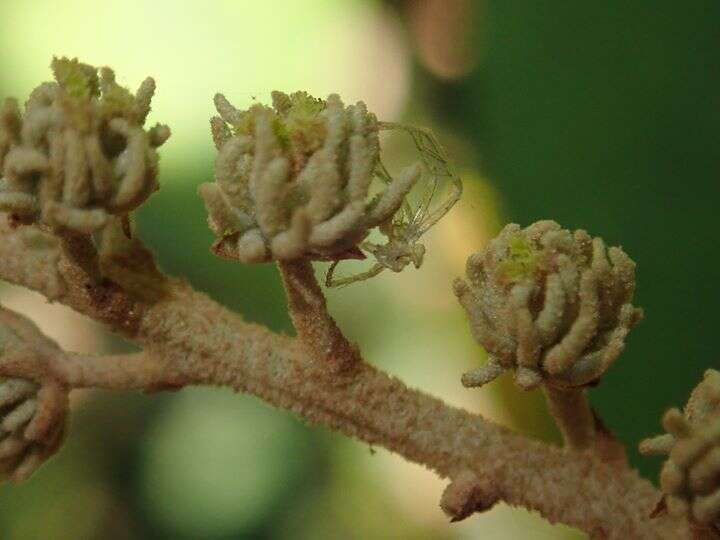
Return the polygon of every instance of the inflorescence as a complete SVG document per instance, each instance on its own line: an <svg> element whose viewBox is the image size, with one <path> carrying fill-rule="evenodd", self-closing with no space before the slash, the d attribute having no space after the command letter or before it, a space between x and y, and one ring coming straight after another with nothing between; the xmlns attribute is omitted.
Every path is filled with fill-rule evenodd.
<svg viewBox="0 0 720 540"><path fill-rule="evenodd" d="M0 111L0 209L27 223L41 223L55 230L89 234L102 230L113 216L123 216L140 205L157 188L158 156L156 149L166 141L170 134L168 126L158 125L148 130L143 129L155 89L155 82L150 77L143 82L135 95L116 83L114 72L108 68L100 69L65 58L55 58L52 64L55 81L42 84L33 91L22 113L16 100L6 99Z"/></svg>
<svg viewBox="0 0 720 540"><path fill-rule="evenodd" d="M332 271L328 275L328 285L343 284L374 275L384 268L399 271L412 262L418 268L422 262L424 247L417 243L418 238L454 204L461 192L459 181L447 171L447 161L432 136L415 129L380 123L362 102L347 106L334 94L322 101L300 91L290 95L275 91L272 107L256 104L247 110L237 110L219 93L214 101L220 115L211 120L213 138L218 149L215 171L215 182L203 184L199 190L209 212L209 225L218 238L213 248L216 254L248 263L272 261L364 259L367 251L377 259L377 265L366 275L346 280L332 280ZM397 128L410 131L420 152L421 162L407 168L394 178L381 163L379 130ZM438 170L453 180L455 192L436 212L430 212L430 196L414 212L407 198L411 189L424 177L432 187L432 197L441 179ZM379 245L364 241L375 226L388 237L388 244Z"/></svg>
<svg viewBox="0 0 720 540"><path fill-rule="evenodd" d="M642 312L631 303L635 286L635 263L618 247L606 248L602 239L590 237L584 230L570 232L552 221L540 221L524 229L515 224L508 225L484 250L470 256L467 262L467 281L457 279L454 284L455 292L469 317L474 337L488 352L488 365L463 375L463 385L480 386L494 379L505 370L514 370L517 383L528 390L542 383L562 388L592 385L617 358L622 351L627 333L642 317Z"/></svg>
<svg viewBox="0 0 720 540"><path fill-rule="evenodd" d="M68 391L38 369L38 380L19 378L0 378L0 473L15 481L24 480L57 451L62 442L68 403ZM62 353L55 343L44 337L32 323L7 310L0 308L0 362L5 364L22 362L28 365L46 366L51 356Z"/></svg>
<svg viewBox="0 0 720 540"><path fill-rule="evenodd" d="M451 209L463 191L442 146L428 130L378 121L362 102L347 106L334 93L324 101L303 93L272 92L272 106L257 105L239 111L219 93L214 100L219 115L210 121L217 152L214 181L198 188L208 210L208 222L217 239L212 249L216 254L247 263L300 261L332 261L325 283L334 287L374 276L384 269L395 271L422 264L425 249L418 239ZM51 63L55 79L34 89L22 112L16 100L6 99L0 108L0 212L8 212L13 228L23 224L18 237L37 264L27 267L21 281L30 288L42 281L45 294L53 301L64 291L58 260L64 255L83 270L92 267L115 284L114 293L132 296L144 307L165 297L167 280L155 266L152 256L131 233L129 215L158 188L158 149L171 134L165 125L144 129L156 85L148 77L134 94L116 83L113 71L58 57ZM618 247L606 248L603 240L582 230L570 231L551 221L540 221L525 228L508 224L488 246L467 259L466 280L455 280L453 289L469 318L474 337L488 353L488 365L462 375L465 387L482 386L511 369L518 384L527 390L543 384L570 450L594 451L595 419L587 403L584 388L595 384L622 352L628 332L643 316L632 303L635 287L635 263ZM6 377L0 377L0 474L15 480L24 480L59 448L64 433L70 384L59 367L69 356L26 319L0 307L0 364ZM720 526L720 371L709 370L683 410L671 409L662 420L668 433L642 442L642 453L668 455L660 479L665 497L658 508L701 525ZM442 507L455 521L491 507L504 496L492 480L463 469L457 473L443 496ZM382 163L379 133L383 130L401 130L412 137L420 160L394 177ZM293 277L310 276L311 285L300 292L315 297L294 302L312 316L293 318L309 325L327 324L329 338L345 339L325 310L327 304L307 263ZM114 305L92 281L85 282L80 296L96 309L132 315L123 302ZM376 262L367 272L346 278L333 277L338 261L365 258L370 253ZM359 358L355 347L342 340L344 346L326 349ZM384 245L367 240L373 228L386 237ZM421 183L425 194L413 200L409 192ZM57 275L50 279L37 266L52 266ZM450 194L438 204L435 197L448 186ZM182 355L199 353L194 346L180 349Z"/></svg>
<svg viewBox="0 0 720 540"><path fill-rule="evenodd" d="M664 505L672 515L685 515L704 526L714 524L720 531L720 370L707 370L703 380L693 391L683 411L676 408L671 409L664 415L662 423L667 433L641 442L640 452L647 455L659 454L668 456L660 475L661 488L665 495Z"/></svg>

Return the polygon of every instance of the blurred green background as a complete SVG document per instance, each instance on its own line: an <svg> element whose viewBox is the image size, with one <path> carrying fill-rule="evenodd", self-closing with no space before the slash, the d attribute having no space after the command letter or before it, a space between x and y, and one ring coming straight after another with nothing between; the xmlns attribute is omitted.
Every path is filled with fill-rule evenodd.
<svg viewBox="0 0 720 540"><path fill-rule="evenodd" d="M115 67L119 81L134 88L149 73L159 84L150 120L170 123L174 133L162 153L161 189L138 214L139 230L168 272L182 276L226 305L278 331L291 332L276 271L269 265L249 267L214 259L207 249L212 240L195 187L211 178L214 153L207 124L215 91L223 91L237 106L268 100L271 89L306 90L320 97L336 91L347 101L363 99L380 118L432 126L453 156L467 186L465 199L427 237L428 257L421 271L408 270L329 292L330 306L350 336L361 343L368 359L418 387L536 437L558 441L539 395L518 393L507 379L473 392L460 387L459 374L483 361L451 294L450 280L462 272L465 256L483 246L504 222L551 218L570 228L584 228L624 247L638 263L638 304L646 309L646 320L632 333L626 353L592 394L592 402L609 426L632 450L631 459L649 479L657 476L658 460L639 459L634 449L639 439L659 430L658 419L666 406L682 404L705 368L718 365L715 349L720 291L720 257L714 226L720 194L720 3L710 0L558 3L455 0L355 0L193 1L4 0L0 5L0 94L24 98L34 86L48 78L51 55L79 56L84 62ZM436 505L444 485L430 473L399 458L302 423L251 398L220 390L191 389L173 394L149 396L90 392L75 396L72 424L64 450L24 486L0 486L0 537L12 539L322 539L345 538L449 539L582 538L576 531L548 525L532 514L503 507L450 526ZM89 322L21 290L4 287L3 302L32 316L67 348L82 351L116 351L125 347Z"/></svg>

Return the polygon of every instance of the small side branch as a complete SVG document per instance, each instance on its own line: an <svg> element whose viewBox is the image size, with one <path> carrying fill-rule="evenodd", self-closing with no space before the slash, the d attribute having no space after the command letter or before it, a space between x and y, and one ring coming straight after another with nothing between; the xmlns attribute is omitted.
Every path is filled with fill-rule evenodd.
<svg viewBox="0 0 720 540"><path fill-rule="evenodd" d="M277 262L286 292L289 312L299 339L308 350L323 359L332 370L338 372L346 372L361 361L357 347L348 341L328 311L325 297L315 277L311 263L305 260L290 262Z"/></svg>
<svg viewBox="0 0 720 540"><path fill-rule="evenodd" d="M567 447L572 450L587 450L593 445L596 433L594 416L590 407L585 390L581 388L560 389L549 385L543 385L543 389L546 396L551 414L555 419Z"/></svg>

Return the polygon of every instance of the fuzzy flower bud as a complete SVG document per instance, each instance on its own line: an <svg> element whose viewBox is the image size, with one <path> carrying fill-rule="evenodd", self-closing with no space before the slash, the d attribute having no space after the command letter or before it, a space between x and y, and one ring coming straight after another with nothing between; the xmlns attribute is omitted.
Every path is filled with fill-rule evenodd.
<svg viewBox="0 0 720 540"><path fill-rule="evenodd" d="M53 400L53 414L57 414L58 399L67 399L65 395L50 389L44 389L36 384L24 379L0 378L0 406L4 407L0 420L0 474L6 475L14 481L22 481L26 479L57 451L62 441L64 430L64 422L54 417L50 431L42 432L48 422L47 414L48 400Z"/></svg>
<svg viewBox="0 0 720 540"><path fill-rule="evenodd" d="M199 190L208 210L210 227L219 238L213 248L216 254L248 263L306 258L317 260L333 260L364 257L356 245L367 236L370 229L386 222L398 211L406 196L421 174L420 166L409 167L395 179L390 179L382 192L372 197L371 186L379 160L378 121L362 102L346 107L337 95L331 95L325 100L316 99L303 92L288 95L274 91L272 108L257 104L245 111L237 110L219 93L214 101L220 116L211 120L212 134L219 153L216 161L215 182L203 184Z"/></svg>
<svg viewBox="0 0 720 540"><path fill-rule="evenodd" d="M669 456L660 474L660 485L665 496L664 505L672 515L686 515L692 520L703 525L714 525L720 529L720 371L708 369L702 382L696 387L682 412L676 408L670 410L663 416L663 426L668 433L640 442L640 452L647 455L662 454Z"/></svg>
<svg viewBox="0 0 720 540"><path fill-rule="evenodd" d="M515 224L508 225L483 251L471 255L467 262L467 282L459 279L454 282L455 292L469 317L473 335L488 353L488 365L463 375L464 386L480 386L494 379L504 370L514 369L517 383L528 390L542 383L561 388L576 387L593 384L617 358L622 351L627 333L642 317L642 312L631 304L635 285L635 263L618 247L606 248L602 239L590 237L583 229L571 232L550 221L540 221L524 229Z"/></svg>
<svg viewBox="0 0 720 540"><path fill-rule="evenodd" d="M0 308L0 364L21 364L37 366L38 376L42 383L22 378L12 378L0 377L0 473L15 481L23 481L57 451L62 441L68 404L68 391L41 371L47 367L47 356L61 352L55 344L40 334L32 323L11 312Z"/></svg>
<svg viewBox="0 0 720 540"><path fill-rule="evenodd" d="M135 95L116 83L113 71L108 68L99 69L66 58L56 59L51 63L56 82L44 83L34 90L21 113L16 101L7 99L0 109L0 210L7 212L26 222L41 222L53 228L87 234L103 229L111 215L124 215L136 208L157 188L158 156L156 149L166 141L170 133L166 126L158 125L147 131L143 128L155 88L155 82L149 78L144 81Z"/></svg>

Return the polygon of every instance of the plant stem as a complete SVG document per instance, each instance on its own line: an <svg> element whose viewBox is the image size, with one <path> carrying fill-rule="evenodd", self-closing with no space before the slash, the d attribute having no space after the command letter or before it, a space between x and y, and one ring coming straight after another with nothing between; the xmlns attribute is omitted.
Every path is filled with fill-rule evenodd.
<svg viewBox="0 0 720 540"><path fill-rule="evenodd" d="M311 263L306 260L289 262L278 261L278 266L286 293L289 312L299 339L310 351L324 360L335 371L344 372L350 369L361 360L357 348L347 340L328 311L326 300L315 276Z"/></svg>
<svg viewBox="0 0 720 540"><path fill-rule="evenodd" d="M87 281L75 278L81 273L62 254L53 268L46 252L39 258L28 250L23 234L0 223L0 279L31 287L99 321L142 347L146 357L84 357L83 362L97 362L102 369L85 366L86 381L101 387L142 387L153 390L166 383L170 386L197 384L225 386L256 395L271 404L292 411L311 423L321 424L369 444L382 446L447 478L473 476L493 489L493 495L506 503L540 512L547 520L577 527L596 539L663 539L692 538L689 524L685 519L650 515L661 497L657 490L628 466L606 463L591 453L568 452L516 434L477 415L450 406L399 381L359 359L356 349L333 349L340 364L349 361L355 368L345 375L327 369L328 354L320 357L305 343L316 334L302 325L319 317L318 339L329 339L338 330L316 296L295 296L309 284L308 267L287 268L289 297L295 305L299 328L305 333L304 342L273 333L260 325L250 324L179 279L168 279L168 294L153 304L123 297L123 292L111 284L88 289ZM53 283L61 277L65 288L59 290ZM82 358L65 355L71 361L78 363Z"/></svg>
<svg viewBox="0 0 720 540"><path fill-rule="evenodd" d="M150 391L177 388L181 386L181 382L171 379L162 361L142 353L125 354L102 356L67 353L54 367L54 372L68 387L77 389L84 388L91 388L111 390L137 390Z"/></svg>
<svg viewBox="0 0 720 540"><path fill-rule="evenodd" d="M585 450L591 447L595 439L595 420L587 398L586 392L583 388L577 389L573 388L565 389L556 388L548 385L542 385L548 402L549 409L557 424L563 436L566 445L569 449L578 451Z"/></svg>
<svg viewBox="0 0 720 540"><path fill-rule="evenodd" d="M86 273L88 279L94 283L99 283L101 280L101 276L97 251L89 235L85 235L69 232L64 232L59 238L64 252L68 258Z"/></svg>

